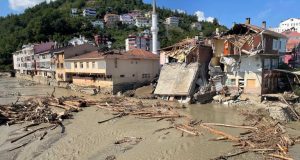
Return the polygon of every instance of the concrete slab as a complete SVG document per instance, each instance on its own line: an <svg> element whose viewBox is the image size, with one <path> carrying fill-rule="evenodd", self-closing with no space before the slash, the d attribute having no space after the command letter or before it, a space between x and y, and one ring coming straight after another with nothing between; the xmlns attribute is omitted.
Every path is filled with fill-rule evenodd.
<svg viewBox="0 0 300 160"><path fill-rule="evenodd" d="M157 86L154 93L155 95L182 96L191 96L194 92L196 83L199 73L200 64L198 63L192 63L187 65L184 63L185 64L175 63L169 63L171 64L166 64L162 67L160 75Z"/></svg>

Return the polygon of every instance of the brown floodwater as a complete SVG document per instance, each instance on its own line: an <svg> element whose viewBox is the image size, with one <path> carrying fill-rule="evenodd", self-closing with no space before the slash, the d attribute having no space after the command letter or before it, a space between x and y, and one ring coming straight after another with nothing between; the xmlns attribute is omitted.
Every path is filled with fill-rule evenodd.
<svg viewBox="0 0 300 160"><path fill-rule="evenodd" d="M47 159L52 160L83 160L87 159L94 160L104 160L107 156L114 155L117 160L202 160L211 159L228 153L233 151L233 143L209 141L209 139L216 137L204 131L202 136L195 137L184 134L174 129L154 133L155 130L171 126L168 121L145 120L139 119L131 116L113 120L99 125L97 122L112 117L110 112L93 107L89 107L74 115L74 119L64 121L67 131L61 135L59 127L46 136L44 140L35 140L26 146L12 152L7 152L8 149L13 147L17 144L10 144L7 140L13 137L19 132L16 130L24 125L4 126L0 126L0 159L10 159L25 160L38 159L43 160ZM180 112L194 119L202 120L204 122L210 122L240 125L243 123L243 117L239 115L235 108L226 106L208 104L210 105L190 105L185 109L181 109ZM42 85L33 85L27 86L21 85L24 81L13 78L0 78L0 104L8 104L16 101L18 94L23 97L32 96L42 96L53 91L53 87ZM115 145L114 142L125 137L140 137L144 139L138 144L126 144ZM54 96L67 96L71 95L84 96L79 93L69 90L57 88ZM241 159L254 160L263 158L259 155L249 153L232 159ZM237 135L244 130L239 129L219 128L223 131L235 135ZM291 153L295 159L300 159L299 145L291 149ZM294 134L299 134L300 127L299 123L290 124ZM95 99L101 98L96 96L86 96Z"/></svg>

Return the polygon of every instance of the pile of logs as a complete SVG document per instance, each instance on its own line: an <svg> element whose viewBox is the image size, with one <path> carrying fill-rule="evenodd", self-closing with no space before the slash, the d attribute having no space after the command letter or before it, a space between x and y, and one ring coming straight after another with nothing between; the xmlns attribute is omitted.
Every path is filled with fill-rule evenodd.
<svg viewBox="0 0 300 160"><path fill-rule="evenodd" d="M22 123L26 122L30 122L34 124L48 123L52 123L52 124L60 122L64 119L72 118L71 112L77 112L82 110L81 107L87 106L87 102L81 98L75 97L67 97L55 98L51 96L47 97L35 98L31 98L26 100L22 102L17 102L10 105L0 105L0 124L5 124L10 125ZM53 107L61 108L65 111L58 113L53 111Z"/></svg>
<svg viewBox="0 0 300 160"><path fill-rule="evenodd" d="M159 103L158 103L154 105L144 105L141 101L137 102L133 102L125 101L124 99L118 100L120 101L116 101L109 103L110 102L100 103L94 103L98 108L108 110L114 112L113 114L116 115L116 116L109 119L98 122L99 123L103 123L114 119L124 117L122 116L132 115L138 118L143 119L156 119L159 121L165 119L171 120L171 119L184 117L184 116L180 114L172 107L168 105L163 105Z"/></svg>

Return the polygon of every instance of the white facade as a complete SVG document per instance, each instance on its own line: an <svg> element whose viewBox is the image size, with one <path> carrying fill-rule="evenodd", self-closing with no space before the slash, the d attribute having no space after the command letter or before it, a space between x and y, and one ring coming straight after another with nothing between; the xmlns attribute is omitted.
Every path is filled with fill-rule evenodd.
<svg viewBox="0 0 300 160"><path fill-rule="evenodd" d="M13 58L14 68L17 72L27 74L29 74L28 71L33 71L35 69L34 56L34 45L28 44L30 45L24 45L22 48L22 50L17 51L14 53L13 54Z"/></svg>
<svg viewBox="0 0 300 160"><path fill-rule="evenodd" d="M77 16L78 12L78 9L76 8L71 8L71 15L73 16Z"/></svg>
<svg viewBox="0 0 300 160"><path fill-rule="evenodd" d="M192 23L191 28L194 29L198 30L202 30L202 24L199 22L194 22L196 23Z"/></svg>
<svg viewBox="0 0 300 160"><path fill-rule="evenodd" d="M88 43L88 40L84 38L86 37L81 36L79 38L75 37L68 42L70 44L74 46L78 45L82 45L83 44Z"/></svg>
<svg viewBox="0 0 300 160"><path fill-rule="evenodd" d="M135 23L135 22L132 16L128 14L122 14L124 15L120 15L120 21L123 23L121 24L131 25Z"/></svg>
<svg viewBox="0 0 300 160"><path fill-rule="evenodd" d="M179 24L179 18L177 17L168 17L167 19L166 17L166 22L164 22L168 25L177 27Z"/></svg>
<svg viewBox="0 0 300 160"><path fill-rule="evenodd" d="M96 20L96 21L91 22L94 28L98 28L103 29L104 27L104 22L100 20Z"/></svg>
<svg viewBox="0 0 300 160"><path fill-rule="evenodd" d="M281 33L288 30L293 31L295 31L300 32L300 19L298 18L289 18L289 19L282 22L281 22L277 28L270 28L270 30L280 33Z"/></svg>
<svg viewBox="0 0 300 160"><path fill-rule="evenodd" d="M150 24L149 20L145 17L140 17L136 18L136 20L135 25L140 28L145 27L149 27L150 25Z"/></svg>
<svg viewBox="0 0 300 160"><path fill-rule="evenodd" d="M91 8L87 8L83 10L83 15L84 17L89 16L94 16L92 17L96 16L96 9Z"/></svg>

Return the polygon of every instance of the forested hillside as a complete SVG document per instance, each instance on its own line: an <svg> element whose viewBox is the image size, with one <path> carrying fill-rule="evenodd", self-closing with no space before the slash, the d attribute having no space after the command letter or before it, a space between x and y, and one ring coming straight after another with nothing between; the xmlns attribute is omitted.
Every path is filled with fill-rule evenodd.
<svg viewBox="0 0 300 160"><path fill-rule="evenodd" d="M135 10L151 11L151 4L144 4L142 0L95 0L91 1L79 0L58 0L48 4L44 2L32 8L26 9L23 14L15 15L9 15L5 17L0 17L0 70L7 69L12 66L6 66L12 63L11 53L21 48L22 44L53 40L61 43L66 42L70 39L75 36L83 35L88 38L92 38L93 34L106 34L114 39L113 48L122 48L125 46L124 41L128 34L136 33L147 28L130 27L120 24L115 28L99 30L92 27L91 19L82 16L72 17L70 13L71 8L78 8L80 11L86 7L92 7L97 9L97 15L96 19L103 19L104 14L109 13L123 14ZM159 37L161 42L161 46L164 47L175 43L187 37L192 37L199 34L199 31L193 30L190 29L191 22L197 22L197 17L172 11L171 9L159 8L158 10L159 16L160 26ZM220 27L216 20L214 23L203 22L203 36L210 36L217 26L222 29L226 28L223 26ZM176 16L180 17L180 22L179 27L173 28L166 28L163 23L164 19L170 16Z"/></svg>

